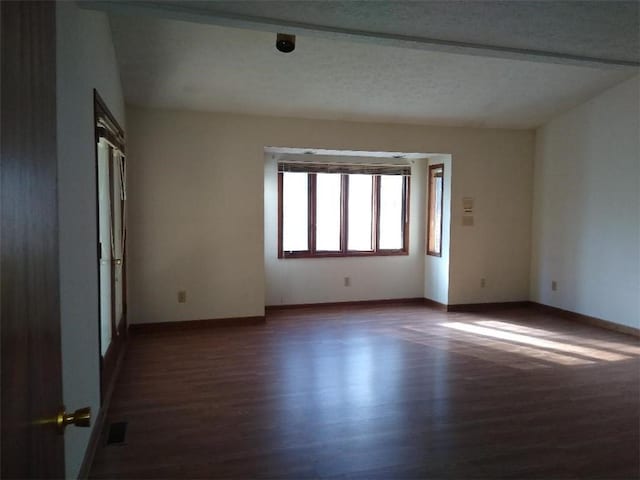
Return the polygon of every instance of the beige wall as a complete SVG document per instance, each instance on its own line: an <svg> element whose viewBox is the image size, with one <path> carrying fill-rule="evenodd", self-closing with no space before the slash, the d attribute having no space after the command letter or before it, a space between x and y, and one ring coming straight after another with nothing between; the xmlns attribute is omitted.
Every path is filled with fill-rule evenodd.
<svg viewBox="0 0 640 480"><path fill-rule="evenodd" d="M640 328L640 77L636 76L551 121L537 132L535 167L535 188L531 293L532 300L564 309ZM558 289L552 292L551 283L555 279Z"/></svg>
<svg viewBox="0 0 640 480"><path fill-rule="evenodd" d="M108 20L105 14L79 9L73 2L58 2L57 7L57 72L58 170L61 326L63 361L63 393L65 405L70 409L90 406L95 418L100 408L99 335L96 196L93 88L97 89L118 120L124 123L124 106L119 77ZM80 467L92 429L70 428L65 434L66 477L75 478Z"/></svg>
<svg viewBox="0 0 640 480"><path fill-rule="evenodd" d="M135 108L127 110L128 137L129 227L129 292L131 321L137 323L262 315L265 303L264 166L263 147L268 146L307 147L353 150L448 153L452 155L452 200L451 253L449 302L455 303L527 300L529 287L530 230L533 149L534 133L529 131L431 127L294 119ZM472 195L476 200L476 223L474 227L461 227L461 198ZM424 291L424 278L417 274L415 291L418 296ZM187 304L178 304L176 291L187 290ZM480 289L481 277L487 278L487 288Z"/></svg>

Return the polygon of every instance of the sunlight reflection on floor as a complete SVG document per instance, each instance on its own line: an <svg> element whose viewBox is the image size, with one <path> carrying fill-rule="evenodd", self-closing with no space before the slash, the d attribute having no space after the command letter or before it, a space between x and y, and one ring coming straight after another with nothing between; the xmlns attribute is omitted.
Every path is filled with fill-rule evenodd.
<svg viewBox="0 0 640 480"><path fill-rule="evenodd" d="M533 328L501 321L492 321L481 321L473 322L479 325L492 327L519 333L541 336L554 336L556 339L561 338L579 344L595 346L604 349L640 356L640 346L629 345L627 344L593 339L562 334L548 330Z"/></svg>
<svg viewBox="0 0 640 480"><path fill-rule="evenodd" d="M543 348L562 351L596 359L607 361L617 361L630 358L624 355L607 351L544 339L526 335L499 330L478 325L456 322L446 322L439 325L451 328L494 338L502 339Z"/></svg>
<svg viewBox="0 0 640 480"><path fill-rule="evenodd" d="M499 350L510 353L524 356L540 360L544 360L563 365L582 365L589 364L594 362L590 360L576 357L532 347L498 340L480 337L473 335L469 335L461 338L457 336L457 339L486 347ZM421 331L413 327L405 327L406 329L416 331Z"/></svg>
<svg viewBox="0 0 640 480"><path fill-rule="evenodd" d="M615 362L640 357L640 346L575 335L569 335L547 329L534 328L514 323L496 320L480 320L473 322L444 322L433 325L404 325L398 329L385 329L385 333L404 340L434 348L443 349L520 369L545 368L553 365L572 366L587 365L602 361L607 362Z"/></svg>

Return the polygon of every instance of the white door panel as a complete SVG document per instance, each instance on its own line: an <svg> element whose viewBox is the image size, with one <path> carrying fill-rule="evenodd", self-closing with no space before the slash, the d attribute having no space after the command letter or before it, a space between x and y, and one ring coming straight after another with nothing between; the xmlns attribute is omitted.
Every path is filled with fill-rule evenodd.
<svg viewBox="0 0 640 480"><path fill-rule="evenodd" d="M119 325L122 318L123 308L123 259L124 255L123 214L123 158L119 151L115 151L112 157L113 165L113 201L114 209L112 217L113 221L113 274L115 321L115 326Z"/></svg>
<svg viewBox="0 0 640 480"><path fill-rule="evenodd" d="M112 335L112 308L111 277L112 250L111 211L109 169L110 149L107 143L102 140L98 144L98 194L100 258L99 272L100 280L100 315L101 355L105 354L111 341Z"/></svg>

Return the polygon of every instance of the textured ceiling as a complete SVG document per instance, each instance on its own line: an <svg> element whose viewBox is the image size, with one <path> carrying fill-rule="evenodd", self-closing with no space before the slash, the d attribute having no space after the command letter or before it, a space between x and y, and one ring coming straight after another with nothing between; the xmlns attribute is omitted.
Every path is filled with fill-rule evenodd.
<svg viewBox="0 0 640 480"><path fill-rule="evenodd" d="M329 0L281 1L165 1L160 2L146 1L146 5L174 11L233 20L252 20L256 23L314 27L327 31L340 31L401 37L432 39L515 49L520 49L603 59L640 62L639 1L577 1L546 0L538 1L513 0L505 1L473 0L439 1L367 0L333 1Z"/></svg>
<svg viewBox="0 0 640 480"><path fill-rule="evenodd" d="M637 73L636 69L608 69L483 57L331 39L318 36L298 36L296 50L291 54L278 53L274 47L275 35L265 32L147 17L115 16L110 19L127 103L146 106L300 117L428 124L531 128L539 125L558 113Z"/></svg>

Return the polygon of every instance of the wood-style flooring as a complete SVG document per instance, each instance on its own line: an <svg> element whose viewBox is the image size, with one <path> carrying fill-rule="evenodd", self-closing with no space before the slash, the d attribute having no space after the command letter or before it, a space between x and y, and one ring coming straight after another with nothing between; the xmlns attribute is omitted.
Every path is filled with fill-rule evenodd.
<svg viewBox="0 0 640 480"><path fill-rule="evenodd" d="M640 478L640 344L637 338L569 321L524 308L483 313L445 313L420 305L391 305L379 307L330 307L283 310L269 315L265 325L201 329L133 335L106 422L129 422L124 444L100 445L90 474L95 478L400 478Z"/></svg>

